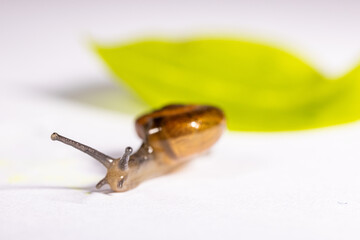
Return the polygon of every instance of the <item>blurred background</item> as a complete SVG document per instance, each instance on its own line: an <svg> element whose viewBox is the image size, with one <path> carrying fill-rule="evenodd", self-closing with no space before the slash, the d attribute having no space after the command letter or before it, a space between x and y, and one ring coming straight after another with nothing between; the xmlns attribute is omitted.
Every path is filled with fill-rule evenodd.
<svg viewBox="0 0 360 240"><path fill-rule="evenodd" d="M199 158L175 174L148 181L132 191L124 194L106 194L94 191L93 186L105 175L105 170L94 161L72 149L50 141L50 135L54 130L94 147L110 155L119 156L127 144L137 148L140 143L133 126L135 116L150 109L131 89L114 81L114 76L92 49L92 43L122 43L149 37L190 38L194 36L229 36L263 42L292 52L329 78L338 78L356 67L360 59L360 2L355 0L341 1L128 1L14 1L0 0L0 235L0 239L63 239L111 237L158 238L201 238L216 239L220 237L256 239L358 239L360 235L357 224L360 219L360 186L359 163L360 123L355 123L327 128L294 132L262 133L227 132L210 154Z"/></svg>

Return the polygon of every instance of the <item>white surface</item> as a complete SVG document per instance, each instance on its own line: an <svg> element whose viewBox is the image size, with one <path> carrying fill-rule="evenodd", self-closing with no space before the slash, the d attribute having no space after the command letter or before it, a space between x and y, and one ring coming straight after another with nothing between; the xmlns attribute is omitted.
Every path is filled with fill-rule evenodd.
<svg viewBox="0 0 360 240"><path fill-rule="evenodd" d="M197 32L224 31L261 36L287 44L328 74L340 74L356 62L360 48L358 2L299 2L295 4L284 2L254 1L250 4L238 2L212 3L170 2L106 2L98 3L61 1L57 3L1 1L0 14L0 111L0 239L145 239L221 239L359 239L360 205L360 123L310 131L272 134L227 133L208 155L198 158L176 173L148 181L131 191L124 193L95 192L93 187L104 175L106 169L86 155L61 144L50 141L50 135L54 130L92 146L110 155L119 156L127 145L136 146L140 144L133 128L133 116L144 110L136 99L111 82L105 70L86 45L86 36L90 35L97 39L127 39L147 33L157 33L179 35ZM122 113L110 110L121 109Z"/></svg>

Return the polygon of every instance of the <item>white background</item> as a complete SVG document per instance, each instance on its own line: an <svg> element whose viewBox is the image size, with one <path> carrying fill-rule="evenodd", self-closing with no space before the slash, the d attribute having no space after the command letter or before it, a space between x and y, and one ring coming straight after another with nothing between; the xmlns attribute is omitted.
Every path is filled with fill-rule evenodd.
<svg viewBox="0 0 360 240"><path fill-rule="evenodd" d="M0 1L0 239L97 239L101 238L138 239L221 239L359 239L360 205L360 124L356 123L316 130L285 133L227 133L209 154L198 158L176 173L148 181L131 191L124 193L95 192L93 187L105 174L103 167L89 157L66 146L50 141L50 134L55 130L101 150L110 155L119 156L127 145L137 147L140 143L133 128L134 117L146 109L138 99L119 85L114 84L106 69L91 50L90 41L110 42L130 40L145 36L164 36L179 37L219 33L251 39L260 39L290 50L307 61L327 76L334 77L342 75L354 67L360 58L360 1L225 1Z"/></svg>

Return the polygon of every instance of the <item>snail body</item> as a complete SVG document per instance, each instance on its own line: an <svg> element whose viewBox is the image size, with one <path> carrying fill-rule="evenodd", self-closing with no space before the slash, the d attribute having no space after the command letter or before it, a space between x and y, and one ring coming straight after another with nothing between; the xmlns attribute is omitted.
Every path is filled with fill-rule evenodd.
<svg viewBox="0 0 360 240"><path fill-rule="evenodd" d="M126 147L124 155L120 158L113 158L101 153L94 149L54 133L51 136L52 140L57 140L74 147L88 154L96 159L104 165L108 170L107 175L95 186L99 188L105 184L109 184L112 190L118 192L126 191L135 187L143 181L167 173L185 162L195 155L199 154L209 149L221 136L226 126L224 114L220 109L212 106L196 105L169 105L160 109L139 117L135 123L136 132L143 142L139 149L132 155L132 148Z"/></svg>

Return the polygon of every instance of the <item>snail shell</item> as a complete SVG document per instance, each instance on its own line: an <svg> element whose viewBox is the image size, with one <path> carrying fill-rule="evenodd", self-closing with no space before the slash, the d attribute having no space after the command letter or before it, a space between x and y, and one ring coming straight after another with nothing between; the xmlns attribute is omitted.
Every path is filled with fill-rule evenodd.
<svg viewBox="0 0 360 240"><path fill-rule="evenodd" d="M188 158L196 154L203 152L211 147L221 136L226 126L224 114L220 109L212 106L196 105L170 105L142 116L137 119L135 124L137 133L141 139L142 139L154 149L154 152L164 152L168 160L176 161Z"/></svg>

